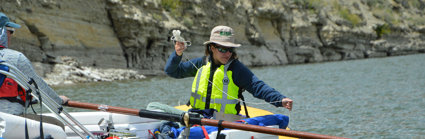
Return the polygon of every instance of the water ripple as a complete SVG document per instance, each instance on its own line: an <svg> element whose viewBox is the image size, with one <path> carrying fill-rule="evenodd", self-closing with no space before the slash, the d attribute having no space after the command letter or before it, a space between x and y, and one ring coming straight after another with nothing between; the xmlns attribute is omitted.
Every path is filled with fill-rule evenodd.
<svg viewBox="0 0 425 139"><path fill-rule="evenodd" d="M353 138L425 138L425 62L425 54L415 55L334 62L299 65L254 68L252 71L261 79L271 86L294 100L293 112L267 104L248 104L252 106L262 108L277 113L291 115L291 128L295 130ZM98 103L133 108L145 108L149 102L157 101L171 105L180 105L186 103L190 95L190 89L193 78L181 79L174 79L167 77L154 77L143 80L135 80L107 83L92 83L69 86L61 86L55 87L58 93L66 95L75 100L94 103ZM254 98L248 93L244 93L248 102L263 103L265 102ZM73 109L66 108L71 111L82 111Z"/></svg>

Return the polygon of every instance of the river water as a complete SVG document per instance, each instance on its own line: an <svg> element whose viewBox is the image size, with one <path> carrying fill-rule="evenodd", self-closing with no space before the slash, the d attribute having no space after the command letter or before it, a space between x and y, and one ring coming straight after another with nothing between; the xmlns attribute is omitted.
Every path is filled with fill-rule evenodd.
<svg viewBox="0 0 425 139"><path fill-rule="evenodd" d="M380 58L333 62L297 65L251 68L258 77L277 90L294 100L294 107L292 112L282 108L277 108L253 97L248 92L244 93L248 105L268 110L274 113L290 115L290 128L294 130L314 133L353 138L425 138L425 54ZM146 107L148 103L156 101L175 106L185 104L189 97L192 78L178 79L162 76L157 76L141 80L132 80L116 82L89 83L54 87L58 94L65 95L74 100L85 102L140 109ZM79 109L65 108L69 111L88 111Z"/></svg>

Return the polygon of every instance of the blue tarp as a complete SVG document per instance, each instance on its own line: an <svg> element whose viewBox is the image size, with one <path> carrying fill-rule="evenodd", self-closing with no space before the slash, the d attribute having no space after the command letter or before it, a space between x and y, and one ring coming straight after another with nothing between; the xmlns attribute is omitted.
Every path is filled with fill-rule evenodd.
<svg viewBox="0 0 425 139"><path fill-rule="evenodd" d="M0 74L0 87L1 87L6 77L6 75ZM0 70L7 71L9 71L9 67L8 67L4 65L0 65ZM1 59L0 62L3 62Z"/></svg>
<svg viewBox="0 0 425 139"><path fill-rule="evenodd" d="M289 121L289 117L285 115L279 114L276 114L272 115L267 115L258 117L243 119L244 122L251 125L268 126L275 125L279 125L279 128L284 129L288 126ZM190 132L189 139L201 139L205 138L205 135L203 133L201 126L196 126L198 127L191 127ZM210 133L218 130L218 127L212 126L204 126L209 135ZM186 127L183 127L176 130L174 129L171 130L176 131L177 131L179 135L185 128ZM237 121L236 123L242 123L241 121ZM226 130L227 128L223 129Z"/></svg>

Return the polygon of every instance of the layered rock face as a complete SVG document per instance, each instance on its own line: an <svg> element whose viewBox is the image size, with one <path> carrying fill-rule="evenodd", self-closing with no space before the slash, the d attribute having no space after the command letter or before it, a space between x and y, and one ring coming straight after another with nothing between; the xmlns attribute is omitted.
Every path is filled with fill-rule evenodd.
<svg viewBox="0 0 425 139"><path fill-rule="evenodd" d="M236 41L243 46L237 50L240 60L248 66L278 65L355 59L390 56L425 52L425 0L353 0L349 1L337 0L268 0L264 1L250 0L223 0L219 1L195 0L76 0L69 1L63 0L34 0L30 1L10 0L2 0L0 7L1 11L7 14L15 22L22 25L12 40L12 48L23 52L32 61L42 63L40 67L49 67L41 69L43 75L53 71L52 66L63 63L60 59L64 56L71 57L78 60L82 66L101 68L125 68L147 71L159 71L163 69L168 56L174 49L173 44L169 41L172 29L178 29L182 31L182 36L193 43L185 53L185 59L203 55L204 47L202 43L209 39L210 31L215 25L226 25L234 28L236 35Z"/></svg>

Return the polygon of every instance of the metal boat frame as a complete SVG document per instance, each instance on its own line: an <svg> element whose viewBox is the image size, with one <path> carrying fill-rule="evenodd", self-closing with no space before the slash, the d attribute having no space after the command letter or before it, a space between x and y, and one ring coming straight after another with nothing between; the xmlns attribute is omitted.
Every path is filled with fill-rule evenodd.
<svg viewBox="0 0 425 139"><path fill-rule="evenodd" d="M62 122L68 126L70 128L77 134L82 138L86 138L87 135L91 137L92 138L97 138L79 122L73 117L59 104L55 101L42 90L39 89L32 79L25 75L18 69L14 66L4 61L0 61L0 65L6 66L9 67L9 71L1 70L0 69L0 74L2 74L14 80L32 96L38 100L38 101L43 100L41 103L50 111ZM82 130L82 132L70 124L72 123ZM61 113L66 116L66 118L61 115ZM33 91L28 91L28 90L32 90Z"/></svg>

